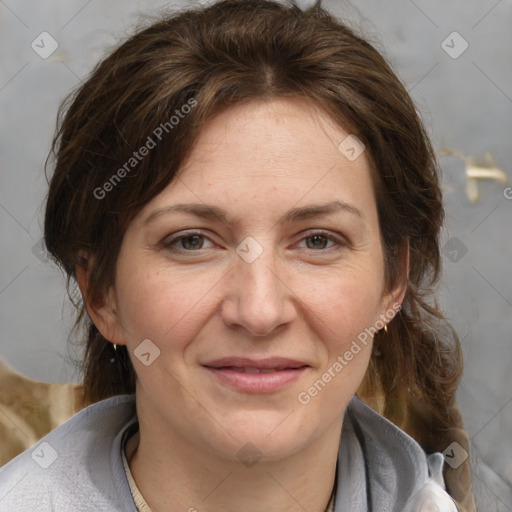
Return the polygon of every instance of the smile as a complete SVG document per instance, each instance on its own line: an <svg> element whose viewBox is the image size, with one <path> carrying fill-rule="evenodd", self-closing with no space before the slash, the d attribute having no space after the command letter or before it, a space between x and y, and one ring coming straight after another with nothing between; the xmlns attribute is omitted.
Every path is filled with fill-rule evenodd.
<svg viewBox="0 0 512 512"><path fill-rule="evenodd" d="M253 393L270 393L284 389L296 381L310 366L303 362L282 358L273 358L257 361L244 358L225 358L203 364L218 384L240 392Z"/></svg>

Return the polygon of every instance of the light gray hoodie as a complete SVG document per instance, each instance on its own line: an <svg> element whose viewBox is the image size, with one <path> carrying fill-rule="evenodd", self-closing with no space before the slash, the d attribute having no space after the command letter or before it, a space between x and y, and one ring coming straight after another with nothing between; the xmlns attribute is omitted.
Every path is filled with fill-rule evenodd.
<svg viewBox="0 0 512 512"><path fill-rule="evenodd" d="M0 469L0 512L93 512L104 511L137 512L122 461L122 452L127 430L137 422L134 395L123 395L104 400L85 408L39 441L35 446L19 455ZM335 512L456 512L457 508L445 490L442 474L443 456L439 453L427 456L416 441L354 396L346 410L339 450Z"/></svg>

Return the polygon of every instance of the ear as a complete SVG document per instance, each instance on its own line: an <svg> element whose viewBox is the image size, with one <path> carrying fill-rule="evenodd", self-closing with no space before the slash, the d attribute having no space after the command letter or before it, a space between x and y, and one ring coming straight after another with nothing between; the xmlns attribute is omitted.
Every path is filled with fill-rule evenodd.
<svg viewBox="0 0 512 512"><path fill-rule="evenodd" d="M88 314L95 326L106 340L118 345L125 345L124 334L117 311L115 296L115 288L111 286L106 295L99 300L93 301L89 292L89 286L91 271L94 264L94 259L90 255L82 259L83 263L76 266L76 279L82 295L84 304Z"/></svg>
<svg viewBox="0 0 512 512"><path fill-rule="evenodd" d="M398 311L398 305L402 304L404 300L408 285L408 280L410 272L410 267L409 263L410 259L410 248L409 239L407 238L406 244L401 248L400 255L400 276L397 280L393 288L383 296L382 303L383 313L394 311L396 315Z"/></svg>

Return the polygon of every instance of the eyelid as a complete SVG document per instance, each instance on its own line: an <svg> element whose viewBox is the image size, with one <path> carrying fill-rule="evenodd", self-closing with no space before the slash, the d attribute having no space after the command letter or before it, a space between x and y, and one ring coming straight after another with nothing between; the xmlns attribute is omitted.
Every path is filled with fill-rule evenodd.
<svg viewBox="0 0 512 512"><path fill-rule="evenodd" d="M168 249L174 244L182 239L196 235L200 236L213 242L209 236L207 236L206 232L201 230L196 230L192 229L190 230L180 231L172 234L165 237L160 244L164 248ZM176 249L179 251L190 253L194 252L198 252L201 250L193 251L182 249Z"/></svg>

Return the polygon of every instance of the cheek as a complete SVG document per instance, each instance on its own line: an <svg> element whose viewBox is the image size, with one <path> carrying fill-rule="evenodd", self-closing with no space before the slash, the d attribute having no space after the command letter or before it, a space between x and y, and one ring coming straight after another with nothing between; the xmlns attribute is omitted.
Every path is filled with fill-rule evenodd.
<svg viewBox="0 0 512 512"><path fill-rule="evenodd" d="M190 325L199 325L198 317L208 299L208 295L214 284L204 275L199 279L187 274L186 278L176 271L172 272L159 270L140 272L133 270L119 276L118 299L123 316L123 327L128 345L134 346L142 340L148 338L162 349L169 338L176 342L183 337L183 329L190 329ZM143 268L141 264L130 268Z"/></svg>
<svg viewBox="0 0 512 512"><path fill-rule="evenodd" d="M373 266L345 268L339 272L333 271L328 278L318 281L312 286L308 286L308 279L303 280L303 300L310 310L318 314L320 319L331 329L329 337L339 344L343 344L349 336L356 336L360 332L371 325L378 318L382 290L381 283L381 274Z"/></svg>
<svg viewBox="0 0 512 512"><path fill-rule="evenodd" d="M308 407L311 415L324 418L326 423L343 413L349 400L356 392L364 378L371 355L373 333L370 328L374 322L377 297L374 287L363 287L361 281L340 280L334 283L336 290L311 307L320 313L315 322L316 334L321 340L317 347L318 360L321 364L313 376L300 390L297 396L299 404Z"/></svg>

